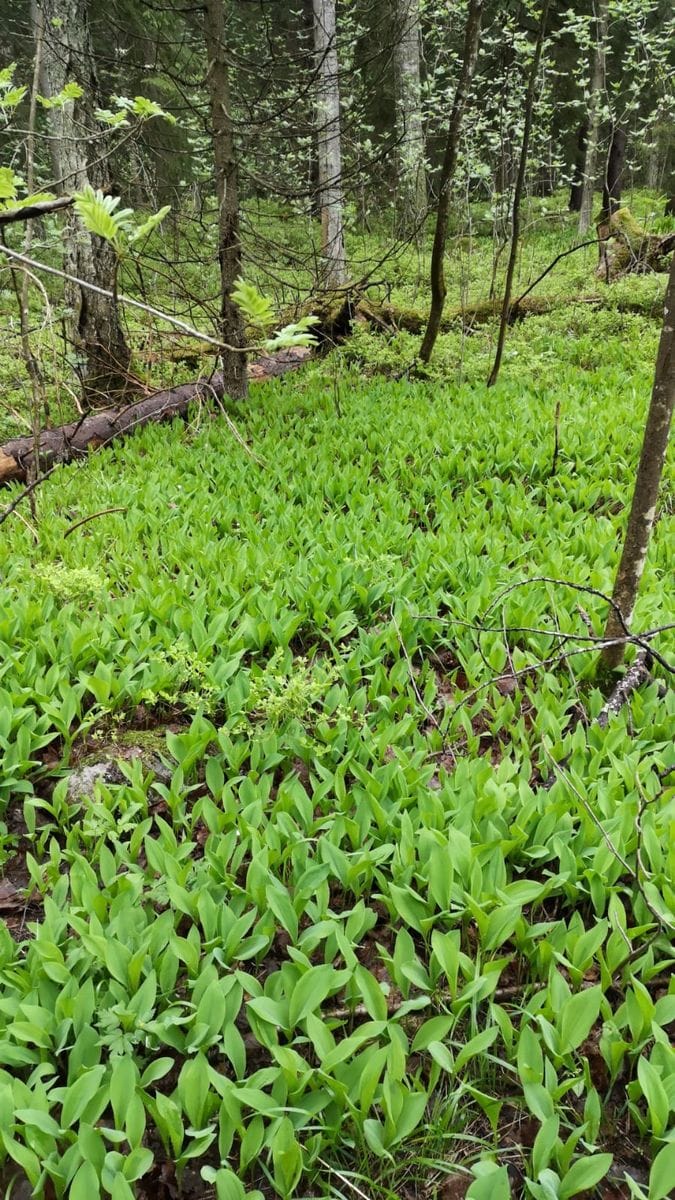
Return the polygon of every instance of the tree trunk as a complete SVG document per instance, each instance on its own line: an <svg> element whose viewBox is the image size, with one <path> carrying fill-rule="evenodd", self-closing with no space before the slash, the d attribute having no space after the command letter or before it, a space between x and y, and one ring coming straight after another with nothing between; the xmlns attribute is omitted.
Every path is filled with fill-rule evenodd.
<svg viewBox="0 0 675 1200"><path fill-rule="evenodd" d="M569 211L579 213L581 209L583 190L584 171L589 128L587 117L578 126L574 172L570 188Z"/></svg>
<svg viewBox="0 0 675 1200"><path fill-rule="evenodd" d="M216 193L218 204L218 250L220 269L220 334L222 341L234 348L221 353L225 391L234 399L245 397L247 390L246 355L237 348L244 346L244 326L241 313L230 297L235 281L241 273L241 242L239 228L238 177L232 123L228 68L225 52L224 0L206 0L204 12L204 32L207 56L207 84L210 107L213 151L216 175Z"/></svg>
<svg viewBox="0 0 675 1200"><path fill-rule="evenodd" d="M397 0L397 23L400 31L396 43L394 53L397 94L397 121L399 172L399 197L397 226L399 235L408 239L416 237L421 231L427 208L427 195L425 165L425 145L422 118L420 66L420 52L421 38L419 0Z"/></svg>
<svg viewBox="0 0 675 1200"><path fill-rule="evenodd" d="M590 228L592 224L593 197L597 164L602 96L605 86L607 29L608 25L608 0L597 0L596 17L596 42L594 54L588 112L588 134L584 167L581 204L579 215L578 232L580 236L585 234Z"/></svg>
<svg viewBox="0 0 675 1200"><path fill-rule="evenodd" d="M525 102L525 116L517 179L514 190L510 253L507 269L501 317L494 363L488 382L489 388L496 383L500 368L507 328L511 317L511 298L513 281L519 248L520 222L520 209L524 188L530 137L534 114L535 94L541 56L545 39L549 0L543 0L541 10L538 34L531 66Z"/></svg>
<svg viewBox="0 0 675 1200"><path fill-rule="evenodd" d="M318 169L321 215L321 253L323 260L323 285L328 289L338 289L345 285L347 276L344 240L339 83L336 31L336 0L313 0L314 26L314 44L316 56L317 86L316 118L317 122Z"/></svg>
<svg viewBox="0 0 675 1200"><path fill-rule="evenodd" d="M98 89L89 24L88 0L42 0L41 9L43 24L42 90L47 97L59 94L68 82L78 82L84 93L78 100L47 109L51 139L50 144L56 191L62 194L81 190L87 186L109 191L111 182L104 137L95 117ZM133 387L128 374L130 354L120 322L116 300L72 286L66 297L73 311L71 334L80 360L84 400L88 406L121 399ZM64 266L69 273L115 293L117 254L110 242L89 233L73 212L68 218L64 241Z"/></svg>
<svg viewBox="0 0 675 1200"><path fill-rule="evenodd" d="M610 218L621 206L622 186L625 163L625 156L627 137L626 132L618 127L613 127L605 174L603 189L603 199L602 218Z"/></svg>
<svg viewBox="0 0 675 1200"><path fill-rule="evenodd" d="M665 303L664 318L657 359L651 400L622 554L612 597L614 607L610 611L604 635L607 639L622 638L631 621L656 513L656 507L675 401L675 257L671 267ZM602 650L600 664L602 669L615 669L623 659L626 644L618 642Z"/></svg>
<svg viewBox="0 0 675 1200"><path fill-rule="evenodd" d="M420 350L420 359L427 364L430 360L441 324L446 294L444 267L451 189L457 161L462 123L468 95L475 69L478 54L481 23L484 4L482 0L469 0L461 68L454 99L439 182L439 193L431 265L431 291L432 295L429 319Z"/></svg>

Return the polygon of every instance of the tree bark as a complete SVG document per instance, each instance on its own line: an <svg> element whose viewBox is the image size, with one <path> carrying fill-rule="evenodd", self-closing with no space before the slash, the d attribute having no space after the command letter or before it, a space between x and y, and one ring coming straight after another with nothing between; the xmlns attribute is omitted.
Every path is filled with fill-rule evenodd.
<svg viewBox="0 0 675 1200"><path fill-rule="evenodd" d="M614 607L610 611L604 634L606 639L622 638L631 621L656 513L656 507L675 401L675 257L671 267L665 302L664 318L657 359L652 394L623 549L612 596ZM625 643L618 642L602 650L600 665L603 670L612 670L621 664L625 651Z"/></svg>
<svg viewBox="0 0 675 1200"><path fill-rule="evenodd" d="M421 36L419 0L397 0L397 22L399 30L394 52L397 99L397 123L399 171L397 227L400 236L407 239L417 237L422 229L427 207L427 195L425 161L425 144L422 117L420 65Z"/></svg>
<svg viewBox="0 0 675 1200"><path fill-rule="evenodd" d="M239 225L238 174L235 153L228 70L225 48L224 0L206 0L204 12L204 34L208 61L207 79L212 129L212 139L216 176L216 193L218 204L218 248L221 292L220 337L234 349L222 351L222 365L226 391L232 398L243 398L247 391L246 359L243 349L245 343L243 319L231 296L235 281L241 273L242 258Z"/></svg>
<svg viewBox="0 0 675 1200"><path fill-rule="evenodd" d="M422 362L429 363L440 328L446 295L444 264L450 201L450 193L456 167L463 118L478 56L480 31L484 4L482 0L469 0L461 66L450 119L444 156L439 181L439 193L431 265L431 304L428 323L419 354Z"/></svg>
<svg viewBox="0 0 675 1200"><path fill-rule="evenodd" d="M336 0L313 0L314 28L314 43L317 73L316 108L318 158L318 174L321 216L321 253L323 261L323 285L329 290L342 288L346 283L347 273L344 239L339 78L336 33Z"/></svg>
<svg viewBox="0 0 675 1200"><path fill-rule="evenodd" d="M501 317L494 363L488 382L488 387L493 386L497 381L501 363L507 328L511 317L511 300L513 281L519 248L520 222L520 209L524 188L530 137L533 121L536 85L545 37L549 5L549 0L543 0L538 31L525 100L525 117L517 178L514 190L510 253L507 268Z"/></svg>
<svg viewBox="0 0 675 1200"><path fill-rule="evenodd" d="M56 190L61 196L90 186L109 191L111 180L103 133L95 117L98 89L90 30L87 0L42 0L40 8L44 41L42 64L42 90L47 97L58 95L69 81L77 82L83 89L83 95L78 100L47 109L51 138L50 145ZM134 387L129 377L130 352L121 326L114 294L117 265L116 251L108 241L89 234L73 212L68 218L64 242L64 265L67 272L114 293L112 299L75 287L69 289L67 299L73 311L71 333L80 361L84 403L93 407L104 397L107 404L111 397L122 398Z"/></svg>
<svg viewBox="0 0 675 1200"><path fill-rule="evenodd" d="M583 177L581 204L579 214L578 232L580 236L585 234L592 225L593 197L597 165L602 97L605 86L606 62L606 47L608 23L608 0L597 0L596 15L596 42L594 52L588 112L588 132Z"/></svg>
<svg viewBox="0 0 675 1200"><path fill-rule="evenodd" d="M584 171L588 136L588 120L584 119L578 127L576 152L573 178L570 186L569 211L579 213L581 209L583 190Z"/></svg>
<svg viewBox="0 0 675 1200"><path fill-rule="evenodd" d="M607 161L603 189L603 199L602 218L610 218L621 206L622 188L627 138L626 131L616 125L613 129Z"/></svg>

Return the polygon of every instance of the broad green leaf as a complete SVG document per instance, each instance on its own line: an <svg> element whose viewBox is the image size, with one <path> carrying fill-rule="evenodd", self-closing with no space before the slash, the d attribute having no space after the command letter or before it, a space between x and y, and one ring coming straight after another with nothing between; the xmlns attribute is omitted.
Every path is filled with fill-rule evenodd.
<svg viewBox="0 0 675 1200"><path fill-rule="evenodd" d="M561 1053L565 1054L578 1048L587 1038L598 1017L602 1000L602 988L599 984L571 996L565 1002L559 1017L558 1027Z"/></svg>
<svg viewBox="0 0 675 1200"><path fill-rule="evenodd" d="M613 1154L597 1154L579 1159L574 1162L562 1180L560 1191L560 1200L568 1200L580 1192L592 1189L607 1173L613 1161Z"/></svg>

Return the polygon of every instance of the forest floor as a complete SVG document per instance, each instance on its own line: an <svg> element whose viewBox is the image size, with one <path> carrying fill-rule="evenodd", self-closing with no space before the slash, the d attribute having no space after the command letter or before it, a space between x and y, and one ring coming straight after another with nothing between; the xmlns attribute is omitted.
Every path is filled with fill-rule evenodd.
<svg viewBox="0 0 675 1200"><path fill-rule="evenodd" d="M598 290L594 251L578 253L544 282L566 302L511 329L499 385L486 389L495 325L442 334L429 380L410 373L419 338L361 327L336 351L228 406L245 446L217 413L198 408L189 421L150 427L77 467L61 467L3 527L0 573L0 1183L16 1175L45 1197L163 1200L270 1196L424 1200L668 1196L675 1171L675 1071L673 731L675 696L661 667L605 729L597 720L606 699L593 674L644 426L660 326L652 313L665 277L643 277L612 285L601 308L577 300ZM672 472L665 482L633 628L648 631L673 620L666 582L673 555ZM522 287L575 235L561 215L553 232L525 234ZM17 358L0 357L5 437L18 432L28 410ZM400 279L382 265L393 301L424 306L423 272L415 295L411 251ZM485 299L491 240L464 248L482 265L466 295ZM186 381L185 362L166 367L160 347L147 382ZM646 311L622 313L616 300L630 291ZM461 302L459 264L448 303ZM672 634L656 643L672 657Z"/></svg>

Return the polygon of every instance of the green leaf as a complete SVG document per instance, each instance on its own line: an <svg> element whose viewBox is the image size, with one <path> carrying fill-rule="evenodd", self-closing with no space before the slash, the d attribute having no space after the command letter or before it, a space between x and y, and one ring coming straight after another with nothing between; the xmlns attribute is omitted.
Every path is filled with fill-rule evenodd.
<svg viewBox="0 0 675 1200"><path fill-rule="evenodd" d="M648 1106L653 1135L660 1138L666 1130L670 1111L670 1103L661 1078L653 1064L642 1055L638 1061L637 1075Z"/></svg>
<svg viewBox="0 0 675 1200"><path fill-rule="evenodd" d="M75 1125L87 1108L100 1088L106 1070L105 1066L96 1066L85 1072L69 1087L62 1105L61 1124L62 1128L67 1129Z"/></svg>
<svg viewBox="0 0 675 1200"><path fill-rule="evenodd" d="M124 209L117 211L120 201L119 197L105 194L88 186L83 192L75 193L75 211L89 232L120 247L130 227L131 209Z"/></svg>
<svg viewBox="0 0 675 1200"><path fill-rule="evenodd" d="M466 1194L466 1200L511 1200L511 1191L507 1168L493 1163L482 1163L474 1166L474 1173L478 1166L489 1167L493 1168L482 1173L471 1184Z"/></svg>
<svg viewBox="0 0 675 1200"><path fill-rule="evenodd" d="M272 1139L271 1146L275 1185L281 1196L285 1198L290 1197L302 1174L303 1160L301 1148L295 1138L292 1123L288 1117L284 1117L280 1122Z"/></svg>
<svg viewBox="0 0 675 1200"><path fill-rule="evenodd" d="M558 1028L560 1037L560 1049L563 1054L577 1049L587 1038L598 1017L602 1000L602 988L599 984L569 997L563 1005L559 1018Z"/></svg>
<svg viewBox="0 0 675 1200"><path fill-rule="evenodd" d="M310 968L297 982L290 996L288 1016L290 1028L294 1027L309 1014L317 1011L329 993L333 984L335 971L332 965L328 964Z"/></svg>
<svg viewBox="0 0 675 1200"><path fill-rule="evenodd" d="M256 286L239 277L235 280L235 284L231 292L231 298L240 309L250 324L256 327L261 333L265 333L272 325L274 321L274 310L270 300L263 296Z"/></svg>
<svg viewBox="0 0 675 1200"><path fill-rule="evenodd" d="M652 1164L649 1177L649 1189L648 1196L649 1200L666 1200L671 1195L675 1179L675 1142L669 1142L657 1154Z"/></svg>
<svg viewBox="0 0 675 1200"><path fill-rule="evenodd" d="M157 212L146 219L141 225L137 226L130 236L130 242L133 244L150 234L166 217L171 210L171 205L166 205Z"/></svg>
<svg viewBox="0 0 675 1200"><path fill-rule="evenodd" d="M84 1161L76 1172L69 1191L69 1200L96 1200L100 1195L100 1185L96 1171L91 1163Z"/></svg>
<svg viewBox="0 0 675 1200"><path fill-rule="evenodd" d="M462 1048L455 1059L455 1071L459 1072L464 1065L472 1058L482 1053L492 1045L499 1033L499 1029L496 1025L487 1028L476 1035L467 1043Z"/></svg>
<svg viewBox="0 0 675 1200"><path fill-rule="evenodd" d="M432 1042L443 1041L447 1036L456 1023L456 1017L449 1015L439 1015L429 1019L422 1024L415 1035L412 1045L413 1052L427 1048Z"/></svg>
<svg viewBox="0 0 675 1200"><path fill-rule="evenodd" d="M387 1019L388 1015L387 1001L382 989L372 973L360 964L356 967L354 974L354 980L359 989L366 1009L371 1019L378 1021Z"/></svg>
<svg viewBox="0 0 675 1200"><path fill-rule="evenodd" d="M570 1169L562 1180L560 1191L560 1200L567 1200L580 1192L592 1189L607 1173L613 1161L613 1154L598 1154L582 1158L573 1163Z"/></svg>
<svg viewBox="0 0 675 1200"><path fill-rule="evenodd" d="M46 1134L52 1137L59 1137L61 1133L61 1129L55 1120L47 1113L41 1110L30 1108L20 1108L15 1110L14 1116L16 1120L26 1125L37 1128Z"/></svg>

